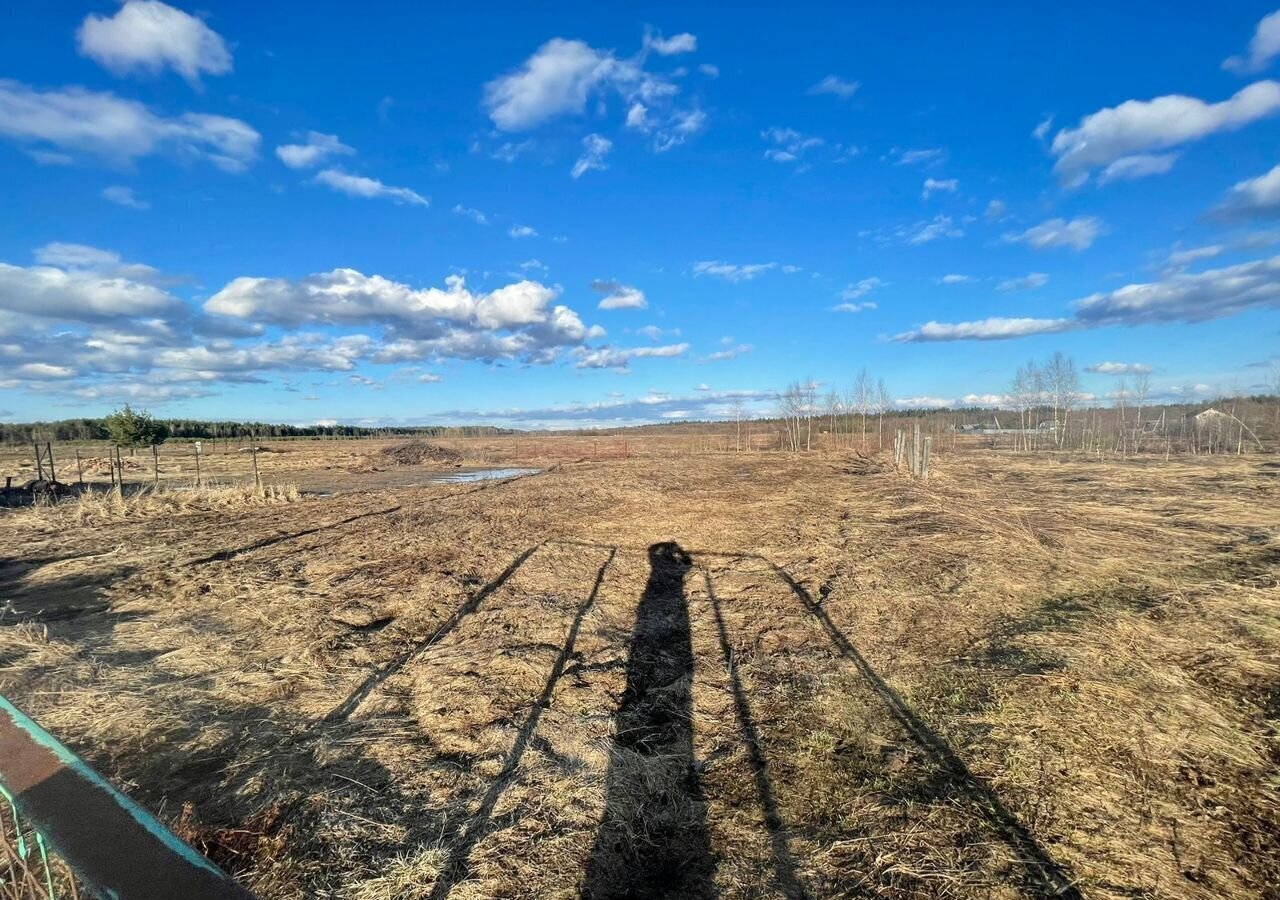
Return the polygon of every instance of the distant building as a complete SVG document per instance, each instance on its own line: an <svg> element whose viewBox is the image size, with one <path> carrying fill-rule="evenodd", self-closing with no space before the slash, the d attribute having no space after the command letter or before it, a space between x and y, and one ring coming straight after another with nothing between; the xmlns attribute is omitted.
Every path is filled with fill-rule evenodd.
<svg viewBox="0 0 1280 900"><path fill-rule="evenodd" d="M1194 417L1196 424L1202 427L1220 425L1233 418L1227 414L1212 408L1208 408Z"/></svg>

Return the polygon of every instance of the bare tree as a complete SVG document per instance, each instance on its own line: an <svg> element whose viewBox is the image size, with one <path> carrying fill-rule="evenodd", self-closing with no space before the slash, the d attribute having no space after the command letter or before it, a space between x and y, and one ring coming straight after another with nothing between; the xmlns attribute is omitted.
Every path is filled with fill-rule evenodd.
<svg viewBox="0 0 1280 900"><path fill-rule="evenodd" d="M840 396L833 388L827 394L825 398L825 407L828 420L828 426L832 439L833 444L838 447L839 443L838 437L839 433L839 419L842 408Z"/></svg>
<svg viewBox="0 0 1280 900"><path fill-rule="evenodd" d="M742 399L735 399L730 407L735 423L735 451L741 451L741 426L744 409L744 405Z"/></svg>
<svg viewBox="0 0 1280 900"><path fill-rule="evenodd" d="M803 394L801 386L798 382L792 382L779 396L779 416L782 420L784 425L785 444L791 451L798 451L800 447Z"/></svg>
<svg viewBox="0 0 1280 900"><path fill-rule="evenodd" d="M855 383L854 392L857 408L861 416L862 424L861 444L864 451L866 446L866 419L872 399L872 385L870 377L865 367L860 370Z"/></svg>
<svg viewBox="0 0 1280 900"><path fill-rule="evenodd" d="M1066 428L1070 412L1079 403L1079 377L1073 360L1059 351L1054 353L1043 372L1045 387L1049 394L1053 408L1055 438L1057 447L1061 449L1066 441Z"/></svg>
<svg viewBox="0 0 1280 900"><path fill-rule="evenodd" d="M1134 379L1133 398L1136 408L1136 420L1133 445L1134 453L1140 452L1142 438L1145 432L1145 427L1143 421L1143 410L1150 395L1151 386L1149 373L1141 372Z"/></svg>
<svg viewBox="0 0 1280 900"><path fill-rule="evenodd" d="M883 449L884 441L883 429L886 413L892 408L892 398L882 377L877 383L874 403L878 421L878 430L879 436L878 443L879 449Z"/></svg>

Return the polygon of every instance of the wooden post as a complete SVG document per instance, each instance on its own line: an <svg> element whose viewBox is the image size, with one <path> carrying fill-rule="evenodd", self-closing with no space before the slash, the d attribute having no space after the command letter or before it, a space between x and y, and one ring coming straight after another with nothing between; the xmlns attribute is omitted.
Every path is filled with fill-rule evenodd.
<svg viewBox="0 0 1280 900"><path fill-rule="evenodd" d="M153 455L153 483L158 485L159 474L158 461L158 445L154 444L151 447Z"/></svg>
<svg viewBox="0 0 1280 900"><path fill-rule="evenodd" d="M257 449L255 443L251 448L254 478L255 485L260 487L261 485L257 461Z"/></svg>
<svg viewBox="0 0 1280 900"><path fill-rule="evenodd" d="M194 443L196 474L197 476L197 487L202 488L201 463L201 445L198 441Z"/></svg>
<svg viewBox="0 0 1280 900"><path fill-rule="evenodd" d="M929 469L931 454L932 436L925 436L923 446L923 454L921 468L921 477L926 480L929 478Z"/></svg>
<svg viewBox="0 0 1280 900"><path fill-rule="evenodd" d="M912 474L918 477L920 474L920 466L922 458L921 427L918 422L913 426L912 449Z"/></svg>
<svg viewBox="0 0 1280 900"><path fill-rule="evenodd" d="M119 447L118 444L115 448L115 458L117 473L117 485L122 493L123 487L123 465Z"/></svg>
<svg viewBox="0 0 1280 900"><path fill-rule="evenodd" d="M83 487L84 481L81 454L78 447L76 450L76 460L79 484Z"/></svg>
<svg viewBox="0 0 1280 900"><path fill-rule="evenodd" d="M42 454L38 444L33 437L32 441L37 471L37 480L43 481L44 479Z"/></svg>
<svg viewBox="0 0 1280 900"><path fill-rule="evenodd" d="M49 467L49 472L50 480L56 483L58 480L50 441L46 443L46 454Z"/></svg>

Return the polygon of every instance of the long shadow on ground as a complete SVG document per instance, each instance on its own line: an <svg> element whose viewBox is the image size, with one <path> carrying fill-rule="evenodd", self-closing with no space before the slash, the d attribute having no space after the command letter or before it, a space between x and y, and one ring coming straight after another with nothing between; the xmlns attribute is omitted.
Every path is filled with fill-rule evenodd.
<svg viewBox="0 0 1280 900"><path fill-rule="evenodd" d="M651 572L640 602L628 658L626 686L616 715L616 728L607 777L606 809L588 866L581 896L585 900L612 900L616 898L714 898L717 894L713 878L715 867L705 820L705 806L694 766L692 731L692 686L694 659L684 579L692 564L690 556L675 543L659 543L648 548Z"/></svg>

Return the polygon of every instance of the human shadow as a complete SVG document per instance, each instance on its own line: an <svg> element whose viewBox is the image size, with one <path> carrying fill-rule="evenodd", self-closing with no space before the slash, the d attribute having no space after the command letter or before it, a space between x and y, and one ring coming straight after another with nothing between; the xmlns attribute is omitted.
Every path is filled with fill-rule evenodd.
<svg viewBox="0 0 1280 900"><path fill-rule="evenodd" d="M694 658L684 580L692 565L691 557L674 542L654 544L648 549L651 571L639 604L626 669L626 684L615 718L615 730L606 782L606 808L588 865L581 895L584 900L659 898L712 898L717 895L713 879L715 866L706 825L704 802L693 760L692 697Z"/></svg>

